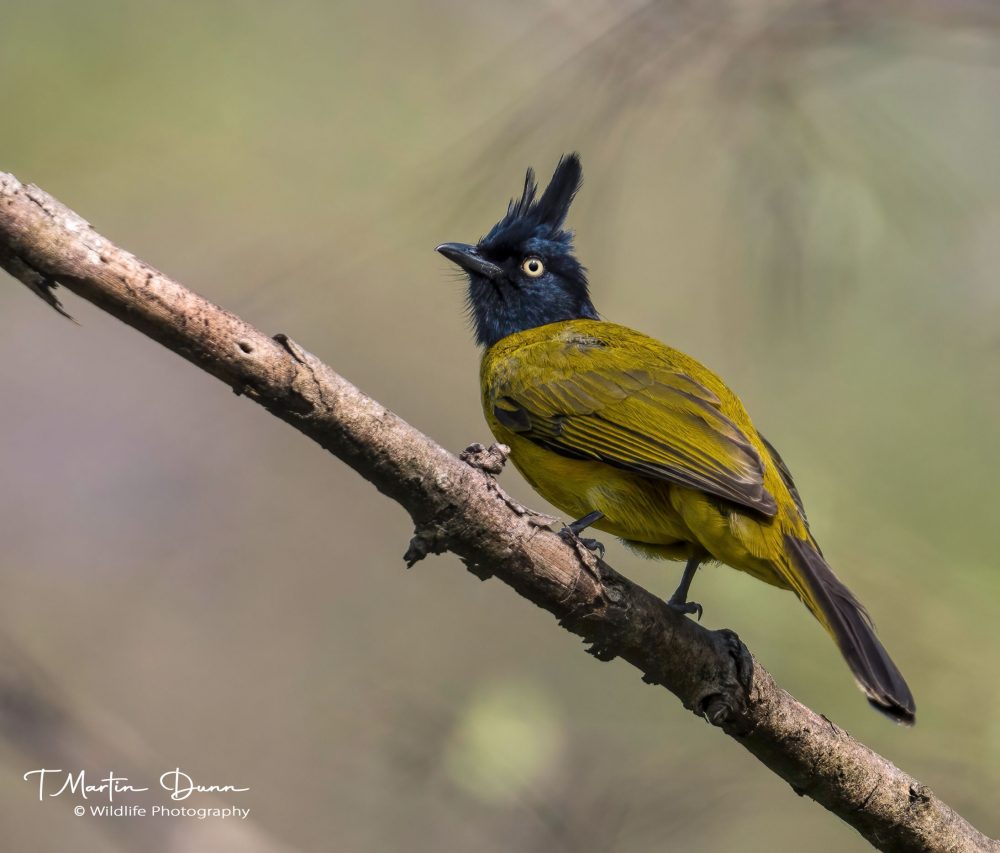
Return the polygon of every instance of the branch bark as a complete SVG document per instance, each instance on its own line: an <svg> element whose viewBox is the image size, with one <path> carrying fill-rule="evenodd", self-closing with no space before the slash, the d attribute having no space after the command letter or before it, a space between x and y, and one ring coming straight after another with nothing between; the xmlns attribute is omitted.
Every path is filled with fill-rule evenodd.
<svg viewBox="0 0 1000 853"><path fill-rule="evenodd" d="M669 609L662 601L577 545L546 528L549 520L518 506L495 482L504 459L503 448L472 446L460 460L362 392L284 335L267 336L236 316L202 298L99 235L86 221L38 188L0 172L0 265L60 311L53 288L59 283L157 341L261 405L337 456L410 513L416 529L405 558L411 564L428 554L452 551L480 578L495 576L556 617L562 627L584 638L600 660L621 657L640 670L644 681L662 686L749 751L801 795L809 796L859 831L876 848L886 851L998 851L1000 843L983 835L922 784L781 689L731 630L711 631Z"/></svg>

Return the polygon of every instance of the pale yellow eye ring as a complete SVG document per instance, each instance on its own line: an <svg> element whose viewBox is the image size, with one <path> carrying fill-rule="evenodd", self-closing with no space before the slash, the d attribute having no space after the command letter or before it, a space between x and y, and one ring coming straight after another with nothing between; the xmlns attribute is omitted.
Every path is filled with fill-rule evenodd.
<svg viewBox="0 0 1000 853"><path fill-rule="evenodd" d="M544 263L537 257L532 256L525 259L521 265L522 271L530 277L536 278L541 276L545 271Z"/></svg>

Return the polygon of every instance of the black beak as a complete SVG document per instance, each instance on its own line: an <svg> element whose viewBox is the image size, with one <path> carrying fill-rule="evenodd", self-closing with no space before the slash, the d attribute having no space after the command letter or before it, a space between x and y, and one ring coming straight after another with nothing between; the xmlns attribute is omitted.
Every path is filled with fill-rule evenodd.
<svg viewBox="0 0 1000 853"><path fill-rule="evenodd" d="M468 272L481 275L491 280L498 279L505 274L502 268L483 258L479 253L476 246L459 243L445 243L436 247L436 251Z"/></svg>

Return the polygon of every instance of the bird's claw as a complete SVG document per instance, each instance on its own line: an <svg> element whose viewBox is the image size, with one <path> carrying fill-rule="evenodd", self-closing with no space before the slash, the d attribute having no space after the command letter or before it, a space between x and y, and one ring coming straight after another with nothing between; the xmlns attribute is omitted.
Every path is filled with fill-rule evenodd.
<svg viewBox="0 0 1000 853"><path fill-rule="evenodd" d="M560 535L572 544L577 544L581 545L589 551L596 554L599 559L603 559L606 549L602 542L596 539L580 537L572 525L566 525L560 531Z"/></svg>
<svg viewBox="0 0 1000 853"><path fill-rule="evenodd" d="M584 538L578 537L580 543L586 548L597 555L599 559L603 559L606 549L602 542L593 538Z"/></svg>
<svg viewBox="0 0 1000 853"><path fill-rule="evenodd" d="M697 620L701 621L703 612L703 608L701 604L696 602L682 601L677 601L672 598L666 603L670 608L682 614L692 614L696 615Z"/></svg>

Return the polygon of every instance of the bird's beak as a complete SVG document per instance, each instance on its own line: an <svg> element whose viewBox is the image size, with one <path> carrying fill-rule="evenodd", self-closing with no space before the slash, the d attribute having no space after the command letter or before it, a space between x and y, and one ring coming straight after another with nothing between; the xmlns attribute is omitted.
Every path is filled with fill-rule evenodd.
<svg viewBox="0 0 1000 853"><path fill-rule="evenodd" d="M476 246L459 243L445 243L436 247L436 251L468 272L481 275L491 280L497 279L504 275L503 269L480 256Z"/></svg>

